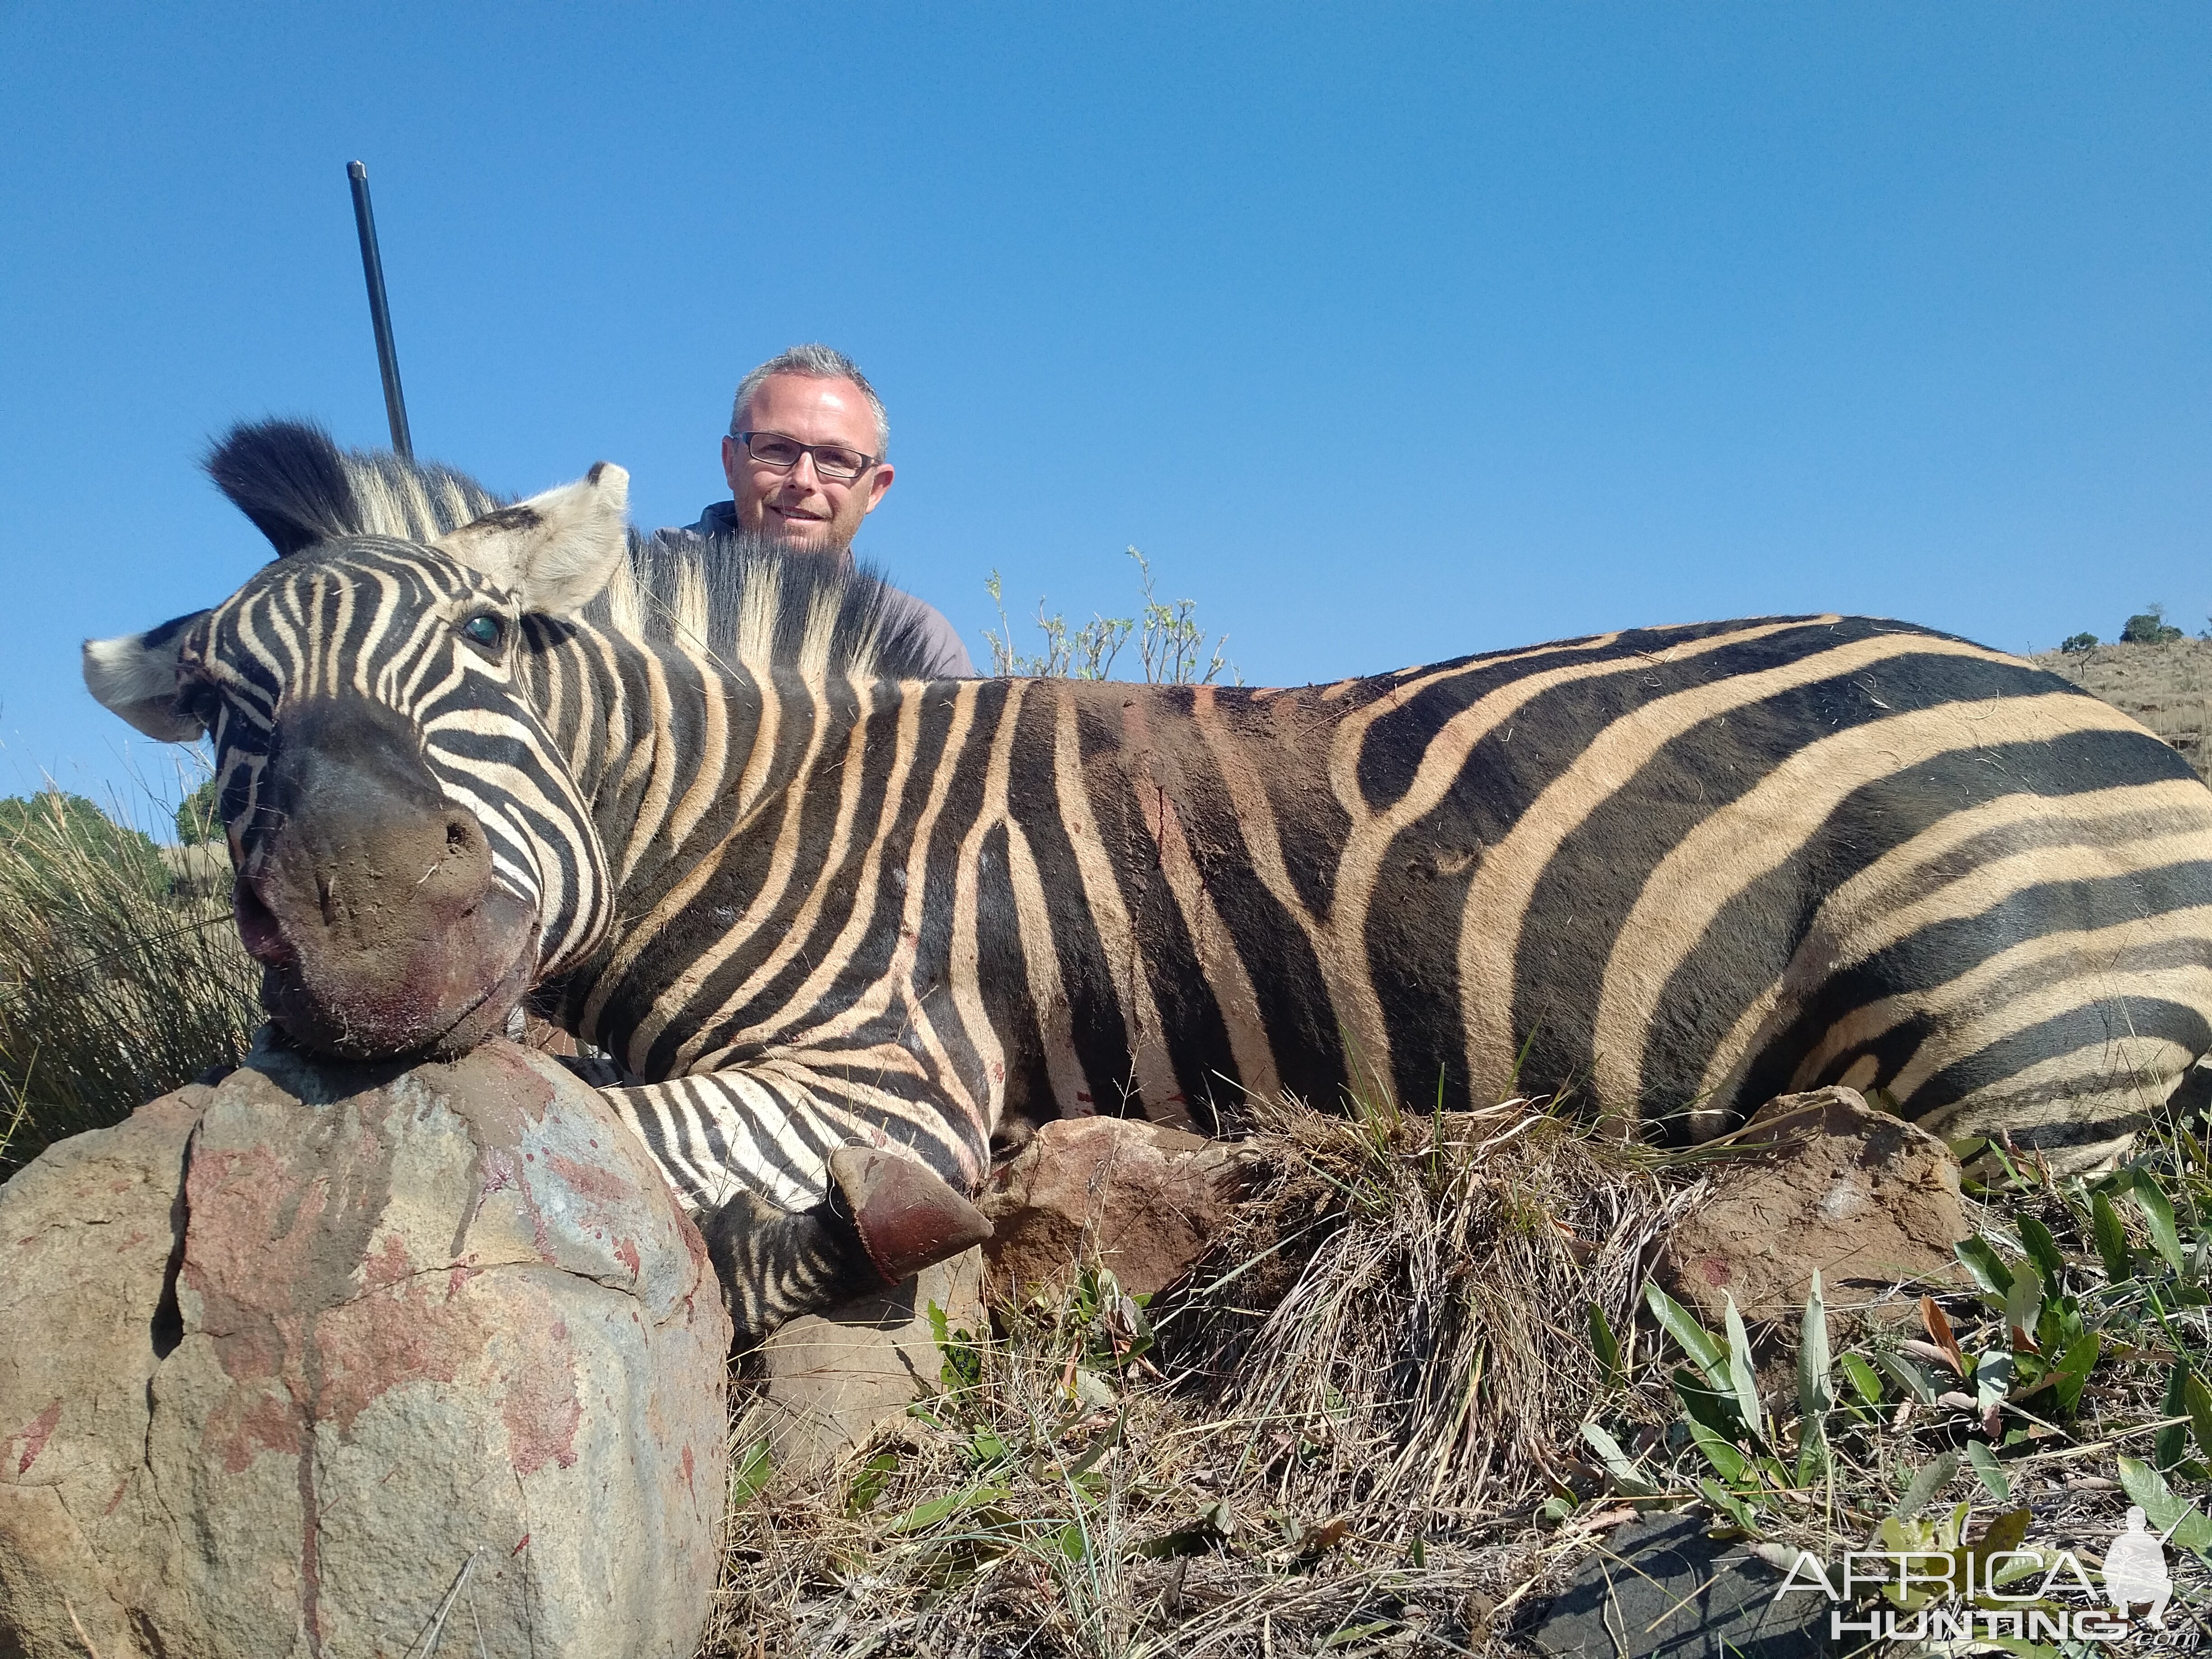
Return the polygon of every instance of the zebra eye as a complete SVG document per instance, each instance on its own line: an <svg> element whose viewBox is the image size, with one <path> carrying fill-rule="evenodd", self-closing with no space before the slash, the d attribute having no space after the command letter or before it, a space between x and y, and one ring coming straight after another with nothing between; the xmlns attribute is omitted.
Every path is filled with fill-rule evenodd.
<svg viewBox="0 0 2212 1659"><path fill-rule="evenodd" d="M468 618L461 626L462 634L474 643L490 651L498 651L503 643L506 631L504 619L495 613L480 612Z"/></svg>
<svg viewBox="0 0 2212 1659"><path fill-rule="evenodd" d="M180 711L198 720L207 732L213 732L222 711L222 698L215 687L207 682L195 679L188 682L180 690L177 702Z"/></svg>

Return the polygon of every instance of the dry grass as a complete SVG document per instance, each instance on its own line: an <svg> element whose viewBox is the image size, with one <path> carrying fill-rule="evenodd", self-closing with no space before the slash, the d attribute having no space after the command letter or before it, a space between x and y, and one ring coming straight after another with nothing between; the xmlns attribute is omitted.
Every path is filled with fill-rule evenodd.
<svg viewBox="0 0 2212 1659"><path fill-rule="evenodd" d="M1198 1298L1199 1370L1218 1380L1213 1395L1234 1418L1308 1437L1316 1451L1284 1468L1278 1495L1331 1493L1394 1525L1401 1538L1443 1516L1480 1521L1533 1504L1561 1480L1557 1424L1574 1431L1599 1385L1585 1311L1594 1301L1616 1322L1632 1317L1646 1249L1688 1192L1663 1180L1650 1151L1608 1141L1525 1100L1510 1100L1479 1113L1425 1116L1381 1109L1347 1121L1306 1110L1279 1110L1261 1128L1275 1175L1223 1254L1231 1262L1261 1257L1303 1212L1305 1255L1295 1281L1263 1316L1238 1316L1236 1283Z"/></svg>
<svg viewBox="0 0 2212 1659"><path fill-rule="evenodd" d="M1830 1560L1891 1526L1940 1549L2025 1506L2036 1546L2071 1547L2094 1565L2152 1468L2180 1515L2212 1472L2212 1395L2189 1380L2212 1373L2212 1166L2193 1120L2160 1123L2123 1169L2087 1182L2009 1164L1969 1205L1988 1255L2015 1276L2045 1263L2038 1359L1963 1273L1898 1288L1877 1318L1834 1310L1828 1401L1808 1419L1791 1381L1797 1330L1754 1327L1760 1421L1739 1438L1748 1470L1723 1479L1684 1413L1685 1352L1644 1310L1649 1246L1704 1192L1711 1164L1613 1144L1521 1101L1473 1115L1272 1113L1254 1137L1266 1176L1196 1290L1139 1309L1105 1277L1085 1279L1057 1304L999 1309L989 1333L945 1333L939 1391L817 1479L779 1486L768 1474L757 1423L739 1418L725 1586L706 1655L1136 1659L1155 1655L1527 1654L1513 1632L1616 1528L1642 1511L1692 1507L1784 1562L1801 1547ZM2012 1366L2017 1404L1935 1364L1917 1297L1926 1291L1972 1365ZM2029 1383L2079 1336L2099 1339L2077 1397ZM1624 1485L1583 1437L1585 1422L1603 1424L1638 1469ZM2172 1570L2187 1598L2201 1596L2209 1569L2178 1534ZM1925 1397L1906 1394L1876 1357L1921 1375ZM1594 1335L1592 1305L1622 1340L1608 1358Z"/></svg>
<svg viewBox="0 0 2212 1659"><path fill-rule="evenodd" d="M1096 1656L1512 1652L1503 1627L1573 1552L1539 1512L1572 1479L1588 1485L1577 1428L1605 1386L1583 1311L1593 1299L1625 1320L1639 1291L1644 1248L1695 1182L1669 1176L1650 1157L1515 1102L1475 1115L1273 1113L1255 1137L1267 1174L1198 1288L1155 1309L1137 1308L1106 1277L1085 1280L1058 1305L999 1310L992 1333L947 1335L940 1394L856 1450L828 1479L763 1490L757 1427L741 1417L724 1594L708 1655Z"/></svg>
<svg viewBox="0 0 2212 1659"><path fill-rule="evenodd" d="M2183 754L2203 778L2212 780L2212 641L2185 639L2159 645L2121 644L2101 646L2083 653L2050 652L2038 654L2033 660L2135 717Z"/></svg>
<svg viewBox="0 0 2212 1659"><path fill-rule="evenodd" d="M204 883L174 881L139 836L51 792L35 798L20 825L0 838L0 1176L64 1136L118 1121L137 1106L178 1086L211 1065L236 1060L262 1018L255 994L258 975L238 943L226 885L212 892Z"/></svg>

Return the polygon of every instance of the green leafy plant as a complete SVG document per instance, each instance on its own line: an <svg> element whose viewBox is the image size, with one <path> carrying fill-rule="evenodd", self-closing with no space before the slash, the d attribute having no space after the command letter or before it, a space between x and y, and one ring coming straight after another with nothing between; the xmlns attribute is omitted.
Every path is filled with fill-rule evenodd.
<svg viewBox="0 0 2212 1659"><path fill-rule="evenodd" d="M2087 1327L2082 1303L2069 1286L2067 1266L2047 1228L2031 1215L2018 1221L2026 1254L2009 1259L1985 1236L1978 1234L1955 1245L1955 1254L1971 1275L1984 1304L1996 1316L1987 1346L1962 1353L1965 1379L1975 1383L1977 1407L1992 1425L2001 1403L2020 1404L2049 1391L2038 1410L2069 1422L2077 1411L2082 1389L2103 1346L2099 1334Z"/></svg>
<svg viewBox="0 0 2212 1659"><path fill-rule="evenodd" d="M946 1395L957 1395L981 1384L984 1366L981 1336L965 1328L951 1328L945 1308L933 1300L927 1304L927 1314L933 1340L941 1355L940 1387Z"/></svg>
<svg viewBox="0 0 2212 1659"><path fill-rule="evenodd" d="M1166 684L1211 684L1227 674L1236 684L1242 681L1225 655L1226 635L1211 641L1196 619L1194 600L1164 599L1158 596L1149 560L1133 545L1126 550L1139 572L1139 614L1136 617L1094 616L1089 623L1071 628L1063 613L1048 614L1041 598L1035 622L1043 643L1035 654L1019 650L1004 605L1000 574L994 568L985 585L999 612L1000 629L984 631L995 676L1108 679L1123 647L1135 636L1145 682Z"/></svg>
<svg viewBox="0 0 2212 1659"><path fill-rule="evenodd" d="M1936 1585L1973 1583L1978 1588L1971 1605L2003 1609L2018 1607L2020 1601L1992 1599L1987 1590L2042 1577L2045 1565L2038 1556L2019 1553L2033 1516L2027 1506L2011 1509L1994 1517L1978 1537L1969 1537L1970 1505L1961 1503L1929 1518L1921 1518L1915 1491L1909 1489L1897 1512L1883 1519L1874 1534L1876 1547L1919 1557L1912 1580L1883 1583L1879 1594L1905 1611L1918 1612L1950 1593ZM1992 1575L1987 1564L2009 1553L2014 1558ZM1939 1478L1929 1481L1929 1496L1946 1482ZM1930 1562L1942 1562L1942 1571L1936 1571Z"/></svg>
<svg viewBox="0 0 2212 1659"><path fill-rule="evenodd" d="M2185 1548L2203 1554L2212 1553L2212 1520L2196 1506L2174 1494L2160 1472L2138 1459L2123 1455L2116 1459L2119 1482L2131 1501L2143 1508L2148 1527Z"/></svg>
<svg viewBox="0 0 2212 1659"><path fill-rule="evenodd" d="M1710 1473L1698 1476L1697 1487L1715 1507L1747 1531L1757 1530L1756 1506L1817 1476L1825 1455L1823 1433L1832 1396L1827 1379L1825 1323L1815 1358L1800 1367L1801 1401L1814 1408L1800 1418L1795 1468L1784 1461L1784 1437L1763 1411L1749 1335L1731 1293L1724 1301L1725 1337L1716 1336L1654 1281L1646 1285L1646 1303L1660 1324L1692 1363L1674 1368L1670 1376L1688 1437ZM1808 1307L1808 1320L1826 1316L1816 1279ZM1813 1379L1808 1368L1817 1361L1820 1376Z"/></svg>

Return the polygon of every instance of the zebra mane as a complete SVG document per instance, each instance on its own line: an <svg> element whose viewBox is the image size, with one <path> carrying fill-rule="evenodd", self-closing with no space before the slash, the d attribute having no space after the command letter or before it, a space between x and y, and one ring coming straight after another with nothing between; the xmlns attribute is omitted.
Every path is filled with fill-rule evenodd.
<svg viewBox="0 0 2212 1659"><path fill-rule="evenodd" d="M235 425L210 449L204 466L219 489L265 535L281 558L323 542L350 537L380 536L415 542L429 542L509 503L465 475L439 465L412 462L387 451L342 450L321 426L301 421L272 420Z"/></svg>
<svg viewBox="0 0 2212 1659"><path fill-rule="evenodd" d="M837 671L856 678L928 678L933 653L916 605L866 567L823 556L793 554L763 537L676 532L645 537L631 531L628 559L602 592L584 609L582 619L623 635L654 643L688 644L731 663L741 660L788 665L805 672Z"/></svg>
<svg viewBox="0 0 2212 1659"><path fill-rule="evenodd" d="M582 620L643 643L687 645L732 664L743 660L862 677L925 678L932 658L919 609L866 565L811 556L795 556L761 537L681 532L647 536L629 531L629 556L604 591L584 609ZM204 465L216 485L266 537L281 559L326 541L370 535L427 544L513 502L444 465L411 461L388 451L343 449L319 424L294 419L235 424L210 450Z"/></svg>

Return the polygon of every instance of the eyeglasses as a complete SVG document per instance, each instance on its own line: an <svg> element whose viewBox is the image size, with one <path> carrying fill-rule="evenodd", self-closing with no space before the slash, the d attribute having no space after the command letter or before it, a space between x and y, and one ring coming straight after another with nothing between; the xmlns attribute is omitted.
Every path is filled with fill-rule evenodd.
<svg viewBox="0 0 2212 1659"><path fill-rule="evenodd" d="M811 455L817 475L828 481L850 482L877 464L879 459L841 446L804 444L782 434L766 432L738 432L731 434L743 445L752 459L777 471L787 471L795 466L802 455Z"/></svg>

